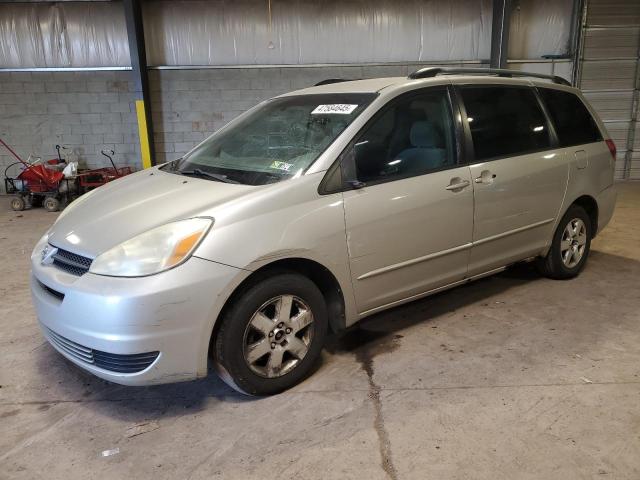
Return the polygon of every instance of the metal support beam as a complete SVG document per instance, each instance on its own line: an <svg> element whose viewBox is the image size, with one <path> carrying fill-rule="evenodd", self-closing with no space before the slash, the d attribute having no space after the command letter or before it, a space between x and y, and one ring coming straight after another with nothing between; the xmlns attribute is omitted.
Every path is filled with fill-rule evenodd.
<svg viewBox="0 0 640 480"><path fill-rule="evenodd" d="M569 43L570 41L569 50L573 61L571 82L574 87L579 87L581 79L584 45L584 40L586 32L587 4L586 0L574 0L570 36Z"/></svg>
<svg viewBox="0 0 640 480"><path fill-rule="evenodd" d="M638 124L639 119L638 119L640 107L640 37L639 35L638 44L638 48L636 54L636 61L634 75L634 89L632 98L631 113L631 120L629 123L625 156L623 179L629 179L631 175L631 168L633 157L635 142L636 127Z"/></svg>
<svg viewBox="0 0 640 480"><path fill-rule="evenodd" d="M492 22L491 45L490 68L507 68L507 60L511 10L512 4L512 0L493 0L493 17Z"/></svg>
<svg viewBox="0 0 640 480"><path fill-rule="evenodd" d="M142 165L144 169L155 165L153 147L153 134L149 90L145 44L142 17L141 4L140 0L124 0L123 2L128 39L134 88L135 102L139 131Z"/></svg>

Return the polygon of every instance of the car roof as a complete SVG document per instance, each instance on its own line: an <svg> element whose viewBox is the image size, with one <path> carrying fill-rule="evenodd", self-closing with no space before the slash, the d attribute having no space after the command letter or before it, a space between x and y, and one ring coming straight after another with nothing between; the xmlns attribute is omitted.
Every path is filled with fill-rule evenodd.
<svg viewBox="0 0 640 480"><path fill-rule="evenodd" d="M488 75L453 75L447 74L428 78L416 79L405 77L393 77L351 80L335 80L330 83L310 87L286 93L282 96L335 93L376 93L382 90L400 88L410 85L423 86L449 84L496 84L546 87L575 92L577 89L547 80L531 79L524 77L513 78Z"/></svg>
<svg viewBox="0 0 640 480"><path fill-rule="evenodd" d="M391 85L407 83L407 77L388 77L386 78L379 78L352 80L344 81L340 80L335 82L317 86L313 86L285 94L286 95L316 94L329 93L375 93Z"/></svg>

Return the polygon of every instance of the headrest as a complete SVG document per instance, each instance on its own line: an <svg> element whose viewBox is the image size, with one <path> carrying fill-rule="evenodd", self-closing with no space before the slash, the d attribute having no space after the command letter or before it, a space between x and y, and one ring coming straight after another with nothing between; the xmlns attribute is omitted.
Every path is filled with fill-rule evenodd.
<svg viewBox="0 0 640 480"><path fill-rule="evenodd" d="M410 142L413 147L435 147L437 143L437 139L436 137L437 133L432 125L429 121L417 121L412 124L410 132Z"/></svg>

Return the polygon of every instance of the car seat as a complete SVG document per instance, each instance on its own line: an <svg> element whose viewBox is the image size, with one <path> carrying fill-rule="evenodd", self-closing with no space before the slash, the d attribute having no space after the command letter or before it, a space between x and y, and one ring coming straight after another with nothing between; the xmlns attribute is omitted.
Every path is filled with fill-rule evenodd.
<svg viewBox="0 0 640 480"><path fill-rule="evenodd" d="M432 123L428 121L423 120L412 123L410 134L410 141L411 147L402 151L395 156L395 160L402 161L398 165L398 169L404 174L414 174L442 167L446 162L446 149L441 147L442 143L437 131Z"/></svg>

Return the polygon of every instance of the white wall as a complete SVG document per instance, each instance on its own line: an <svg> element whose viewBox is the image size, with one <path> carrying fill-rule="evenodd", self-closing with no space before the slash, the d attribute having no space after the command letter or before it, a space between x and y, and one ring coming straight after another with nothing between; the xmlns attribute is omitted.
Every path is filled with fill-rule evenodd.
<svg viewBox="0 0 640 480"><path fill-rule="evenodd" d="M149 0L143 5L148 61L150 65L189 66L351 64L488 60L490 51L492 0L272 0L270 16L267 0ZM122 2L79 2L0 4L0 68L129 66L128 47ZM515 4L511 21L510 59L539 59L542 55L566 53L570 26L572 0L517 0Z"/></svg>

